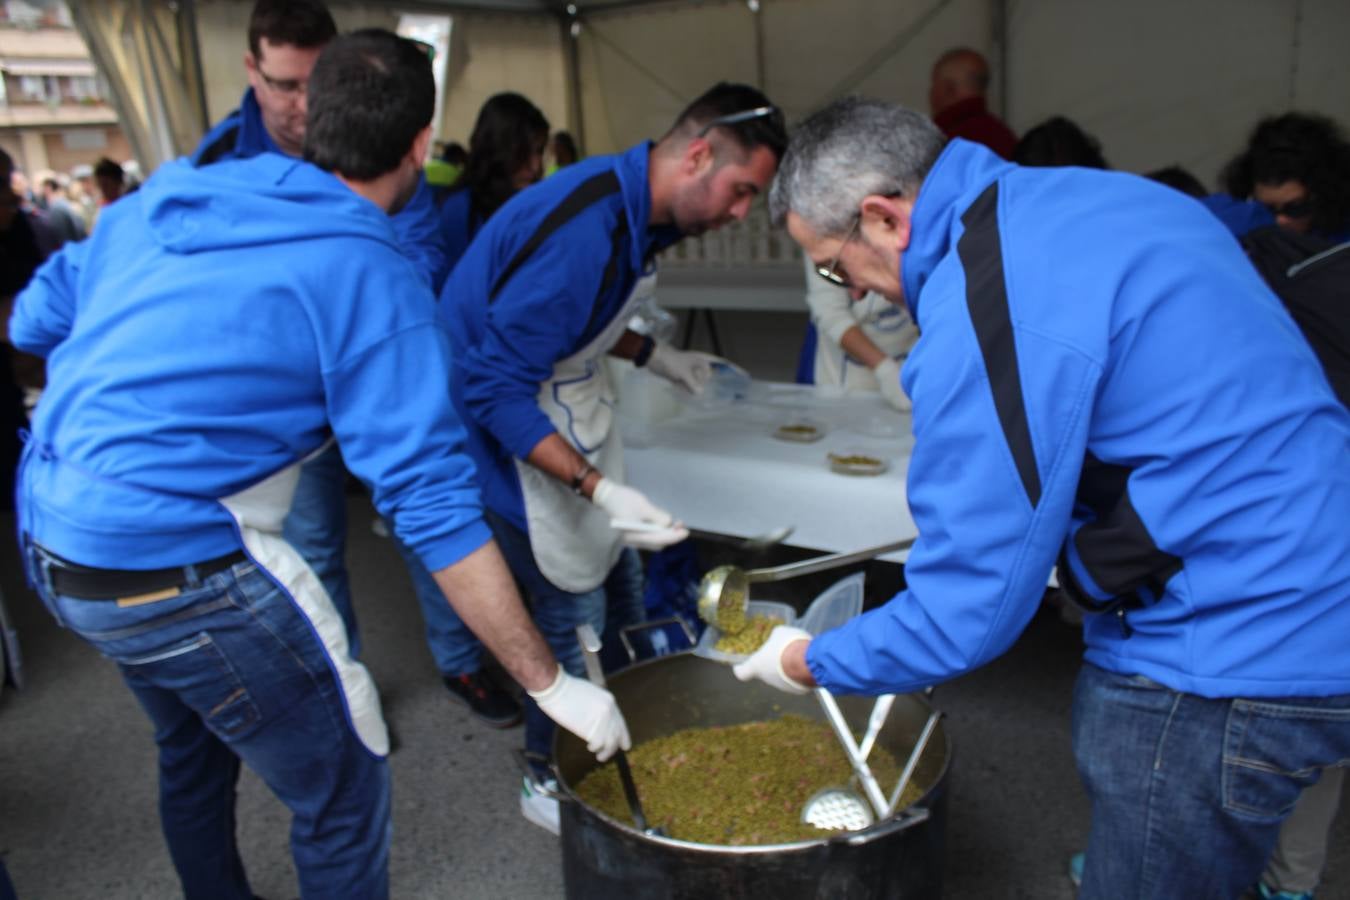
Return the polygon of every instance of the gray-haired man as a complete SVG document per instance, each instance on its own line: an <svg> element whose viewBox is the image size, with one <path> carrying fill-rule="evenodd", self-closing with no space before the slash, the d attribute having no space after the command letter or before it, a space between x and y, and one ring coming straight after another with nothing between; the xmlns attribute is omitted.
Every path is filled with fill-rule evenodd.
<svg viewBox="0 0 1350 900"><path fill-rule="evenodd" d="M1019 169L974 143L945 139L925 116L887 104L849 98L813 115L794 133L770 196L771 208L827 279L860 295L870 289L908 306L922 333L902 373L913 404L915 437L906 497L920 534L906 565L907 589L885 606L817 638L781 625L736 674L795 692L817 683L839 693L910 691L956 677L1004 653L1035 613L1052 567L1071 596L1095 613L1085 624L1086 657L1074 702L1074 751L1094 809L1081 898L1235 896L1255 883L1285 815L1322 769L1350 756L1350 612L1350 423L1301 334L1217 220L1192 199L1134 176L1087 169Z"/></svg>

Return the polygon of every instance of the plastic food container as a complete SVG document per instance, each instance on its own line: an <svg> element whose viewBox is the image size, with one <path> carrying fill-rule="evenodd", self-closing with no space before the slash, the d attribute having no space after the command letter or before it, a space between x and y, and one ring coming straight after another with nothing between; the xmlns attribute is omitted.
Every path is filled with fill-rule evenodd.
<svg viewBox="0 0 1350 900"><path fill-rule="evenodd" d="M714 649L715 645L722 636L722 631L710 623L705 629L694 650L695 654L709 659L733 664L741 662L749 657L745 654L734 654ZM756 616L765 616L778 620L779 624L796 625L796 612L790 604L772 601L752 601L747 603L747 619Z"/></svg>

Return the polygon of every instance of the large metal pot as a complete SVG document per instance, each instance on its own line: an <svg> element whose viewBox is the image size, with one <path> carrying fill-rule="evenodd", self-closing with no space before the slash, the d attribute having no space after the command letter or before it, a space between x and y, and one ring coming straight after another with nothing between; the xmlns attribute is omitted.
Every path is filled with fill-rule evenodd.
<svg viewBox="0 0 1350 900"><path fill-rule="evenodd" d="M864 830L805 842L747 847L700 844L644 834L629 820L616 820L583 803L573 787L598 764L579 739L559 728L554 745L561 804L561 835L566 896L577 900L671 898L698 900L757 897L856 900L863 898L927 898L940 896L950 746L945 730L938 727L913 778L924 792L916 805ZM815 697L786 695L760 683L740 683L726 666L686 653L643 662L613 676L608 683L625 715L635 744L686 728L731 725L793 713L824 720ZM930 711L922 697L899 696L877 742L902 761L908 757ZM864 730L872 698L839 697L840 704L856 735Z"/></svg>

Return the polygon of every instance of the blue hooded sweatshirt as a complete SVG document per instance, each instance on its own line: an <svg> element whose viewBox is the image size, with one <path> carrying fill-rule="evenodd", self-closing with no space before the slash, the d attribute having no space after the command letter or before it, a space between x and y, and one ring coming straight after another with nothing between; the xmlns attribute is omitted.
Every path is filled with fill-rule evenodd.
<svg viewBox="0 0 1350 900"><path fill-rule="evenodd" d="M1205 696L1324 696L1350 691L1350 416L1336 399L1306 341L1225 228L1199 204L1177 192L1131 175L1080 169L1026 169L1006 163L982 147L953 139L923 183L912 211L912 233L900 267L903 292L922 334L902 373L913 407L915 444L907 478L908 502L920 535L906 566L907 588L888 604L812 641L806 660L819 684L843 692L907 691L942 682L991 661L1007 649L1033 616L1057 559L1062 584L1105 610L1085 623L1086 660L1114 673L1145 676L1178 690Z"/></svg>
<svg viewBox="0 0 1350 900"><path fill-rule="evenodd" d="M656 253L680 237L675 227L649 225L651 199L648 178L649 143L640 144L619 155L592 157L516 194L480 229L441 292L439 310L453 347L451 394L469 433L468 447L480 474L484 504L523 530L527 529L520 486L513 459L525 459L536 444L556 430L535 401L541 386L551 378L555 363L580 351L613 320Z"/></svg>
<svg viewBox="0 0 1350 900"><path fill-rule="evenodd" d="M16 347L47 357L49 383L34 421L18 484L20 527L52 552L86 566L140 570L188 564L230 553L241 546L232 517L217 500L261 481L315 451L334 433L349 468L369 486L376 506L432 571L453 563L487 541L471 462L462 454L463 431L444 391L450 359L428 289L400 250L387 214L327 173L289 157L266 154L196 170L183 160L162 166L141 190L107 208L94 235L49 260L17 299L9 331Z"/></svg>
<svg viewBox="0 0 1350 900"><path fill-rule="evenodd" d="M424 178L420 176L417 190L405 206L391 217L400 246L434 292L439 291L450 269L442 236L433 191ZM199 167L226 160L248 158L263 153L282 153L266 130L254 91L251 87L245 91L239 108L227 116L206 134L190 158L193 165Z"/></svg>

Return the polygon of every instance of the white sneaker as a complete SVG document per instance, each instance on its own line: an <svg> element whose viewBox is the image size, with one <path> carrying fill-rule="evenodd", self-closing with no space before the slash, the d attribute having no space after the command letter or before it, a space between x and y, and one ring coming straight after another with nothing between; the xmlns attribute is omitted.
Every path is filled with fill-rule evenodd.
<svg viewBox="0 0 1350 900"><path fill-rule="evenodd" d="M547 789L557 791L557 784L550 777L542 787L526 775L522 780L522 786L520 794L520 809L526 819L556 835L560 835L560 817L559 802L546 794Z"/></svg>

